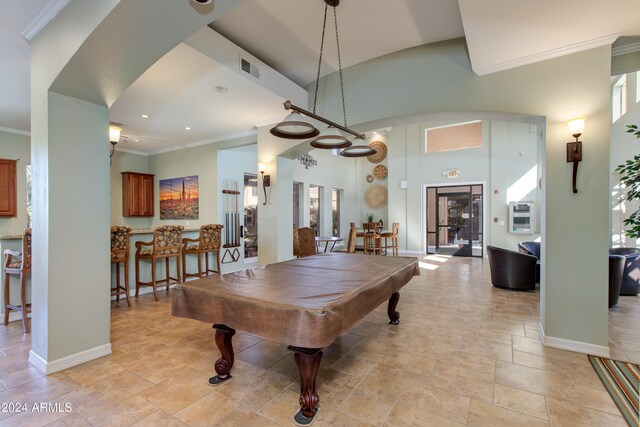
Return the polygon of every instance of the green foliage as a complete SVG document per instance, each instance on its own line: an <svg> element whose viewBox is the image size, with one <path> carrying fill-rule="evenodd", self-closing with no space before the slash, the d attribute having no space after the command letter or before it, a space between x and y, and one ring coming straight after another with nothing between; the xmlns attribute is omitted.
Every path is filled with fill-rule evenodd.
<svg viewBox="0 0 640 427"><path fill-rule="evenodd" d="M367 222L373 222L373 218L374 218L373 214L369 213L367 215Z"/></svg>
<svg viewBox="0 0 640 427"><path fill-rule="evenodd" d="M621 174L620 183L624 185L627 190L626 197L626 201L640 200L640 154L636 154L633 158L618 166L615 171ZM640 208L623 221L626 227L630 227L624 233L631 238L640 238ZM627 133L633 133L640 141L640 131L637 125L628 125Z"/></svg>

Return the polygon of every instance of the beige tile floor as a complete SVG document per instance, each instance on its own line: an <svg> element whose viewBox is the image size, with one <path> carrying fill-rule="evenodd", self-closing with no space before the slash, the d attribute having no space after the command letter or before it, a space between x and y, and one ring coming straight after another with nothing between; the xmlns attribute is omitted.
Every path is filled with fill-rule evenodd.
<svg viewBox="0 0 640 427"><path fill-rule="evenodd" d="M542 346L538 333L539 293L517 293L493 288L490 284L488 262L478 259L427 257L421 274L402 290L399 306L401 325L388 327L385 305L370 314L349 333L325 350L317 384L322 404L315 426L429 426L484 425L497 426L540 425L571 426L590 425L609 426L626 425L584 355ZM0 328L0 403L56 403L62 408L69 402L72 411L11 413L0 411L0 425L97 426L265 426L292 425L291 418L298 406L298 378L292 357L284 345L270 342L239 332L234 338L236 357L233 381L215 388L206 385L218 355L210 324L170 317L170 298L162 291L160 303L144 295L129 308L124 304L112 304L112 355L46 377L28 363L29 335L23 335L19 321ZM623 297L618 306L610 311L612 356L637 361L640 354L640 318L640 297Z"/></svg>

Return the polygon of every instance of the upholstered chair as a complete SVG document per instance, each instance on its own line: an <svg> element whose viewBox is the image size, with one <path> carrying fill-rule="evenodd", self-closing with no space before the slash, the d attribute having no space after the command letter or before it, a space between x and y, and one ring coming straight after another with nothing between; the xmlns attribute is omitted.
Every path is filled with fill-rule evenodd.
<svg viewBox="0 0 640 427"><path fill-rule="evenodd" d="M119 302L120 295L125 295L128 307L132 306L131 305L129 293L129 271L128 266L129 262L129 240L131 228L127 226L111 226L111 263L115 264L116 276L115 288L111 288L111 295L115 295L116 299L116 302ZM120 265L124 264L124 285L121 284L120 275Z"/></svg>
<svg viewBox="0 0 640 427"><path fill-rule="evenodd" d="M536 282L539 283L540 281L540 270L541 250L541 246L540 242L530 241L519 242L518 245L519 252L537 257L536 274Z"/></svg>
<svg viewBox="0 0 640 427"><path fill-rule="evenodd" d="M640 292L640 248L609 248L609 254L616 255L620 255L625 257L625 265L623 273L620 294L622 296L637 296Z"/></svg>
<svg viewBox="0 0 640 427"><path fill-rule="evenodd" d="M180 256L183 226L169 225L155 227L153 240L149 242L144 242L140 241L136 242L135 266L136 286L136 298L139 294L139 288L142 286L152 286L155 299L158 302L158 296L156 286L158 284L165 284L167 293L170 285L180 283ZM140 261L149 261L151 265L151 282L140 282ZM156 280L156 259L165 259L165 279ZM170 277L170 267L169 260L175 257L176 265L176 277Z"/></svg>
<svg viewBox="0 0 640 427"><path fill-rule="evenodd" d="M200 278L211 273L220 273L220 258L221 236L223 225L217 224L207 224L201 226L199 235L197 239L182 238L182 256L183 282L188 277L196 277ZM198 273L187 273L186 260L186 255L197 255L197 261ZM209 268L209 253L212 253L216 260L217 270L213 270ZM204 255L205 263L205 271L202 270L202 255Z"/></svg>
<svg viewBox="0 0 640 427"><path fill-rule="evenodd" d="M535 290L536 284L536 264L537 260L535 256L530 255L491 246L487 246L487 250L491 273L491 281L494 287L517 290Z"/></svg>
<svg viewBox="0 0 640 427"><path fill-rule="evenodd" d="M4 287L4 301L5 305L4 318L4 325L8 325L10 311L18 311L22 313L22 319L23 331L26 333L30 332L30 322L27 315L31 312L31 304L27 302L27 294L26 289L27 281L27 277L31 272L31 229L27 229L24 233L22 241L22 251L5 250L3 266L5 276ZM10 284L10 280L11 276L18 276L21 284L20 303L17 305L11 305Z"/></svg>
<svg viewBox="0 0 640 427"><path fill-rule="evenodd" d="M619 299L622 280L625 267L625 257L621 255L614 255L610 254L609 257L608 296L608 306L609 308L617 304Z"/></svg>

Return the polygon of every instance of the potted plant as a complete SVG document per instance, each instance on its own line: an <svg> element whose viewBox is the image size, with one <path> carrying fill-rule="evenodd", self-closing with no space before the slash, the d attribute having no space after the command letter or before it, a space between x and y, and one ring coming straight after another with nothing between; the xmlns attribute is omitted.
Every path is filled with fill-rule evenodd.
<svg viewBox="0 0 640 427"><path fill-rule="evenodd" d="M367 218L367 222L369 223L373 222L374 217L373 214L369 213L368 213L366 217Z"/></svg>
<svg viewBox="0 0 640 427"><path fill-rule="evenodd" d="M633 158L628 160L623 164L620 165L614 170L620 174L620 183L627 189L626 196L623 200L629 201L636 200L640 200L640 154L636 154ZM623 221L626 227L631 227L625 230L625 234L631 238L640 238L640 209L638 209ZM627 125L628 128L627 133L633 133L640 141L640 132L637 125Z"/></svg>

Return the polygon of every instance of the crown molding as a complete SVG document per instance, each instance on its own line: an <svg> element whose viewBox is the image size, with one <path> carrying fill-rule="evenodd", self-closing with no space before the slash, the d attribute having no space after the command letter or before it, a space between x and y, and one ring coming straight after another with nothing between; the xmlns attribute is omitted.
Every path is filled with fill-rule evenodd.
<svg viewBox="0 0 640 427"><path fill-rule="evenodd" d="M618 56L630 53L639 52L640 52L640 42L635 42L637 43L632 43L612 48L612 56Z"/></svg>
<svg viewBox="0 0 640 427"><path fill-rule="evenodd" d="M27 136L31 136L31 133L28 131L4 127L0 127L0 131L3 132L21 135Z"/></svg>
<svg viewBox="0 0 640 427"><path fill-rule="evenodd" d="M148 155L152 155L161 154L174 151L178 151L184 149L222 142L240 138L245 137L258 135L256 130L251 130L249 131L241 132L239 133L226 135L219 137L185 144L177 146L169 147L153 151L148 153Z"/></svg>
<svg viewBox="0 0 640 427"><path fill-rule="evenodd" d="M496 64L478 68L473 67L473 71L479 76L485 75L518 67L555 58L562 56L612 44L619 36L619 34L610 34L598 38L546 51Z"/></svg>
<svg viewBox="0 0 640 427"><path fill-rule="evenodd" d="M133 150L124 148L120 148L116 146L115 151L138 155L147 156L151 155L151 153L147 152Z"/></svg>
<svg viewBox="0 0 640 427"><path fill-rule="evenodd" d="M38 15L21 33L22 37L26 39L29 42L71 1L69 0L51 0Z"/></svg>

